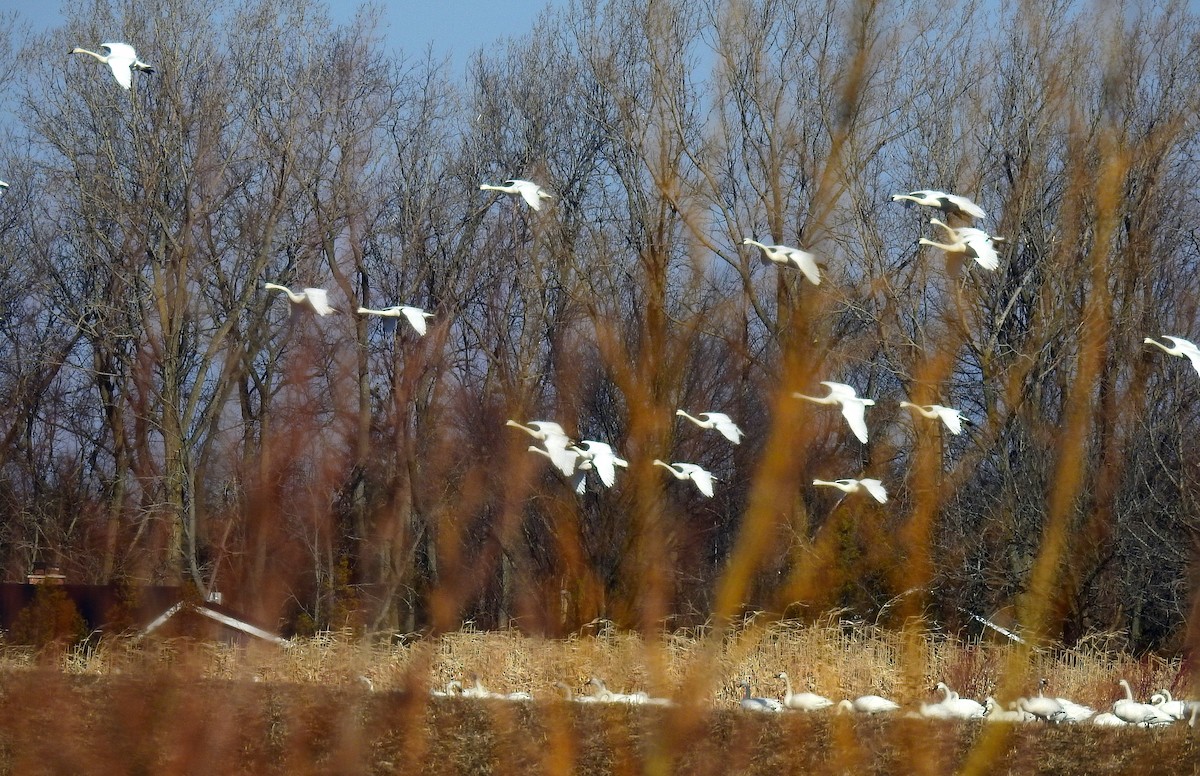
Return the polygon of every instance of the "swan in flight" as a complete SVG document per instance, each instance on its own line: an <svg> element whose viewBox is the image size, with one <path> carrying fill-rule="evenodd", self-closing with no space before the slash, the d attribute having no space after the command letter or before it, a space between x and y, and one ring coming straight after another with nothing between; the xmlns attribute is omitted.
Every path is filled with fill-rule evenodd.
<svg viewBox="0 0 1200 776"><path fill-rule="evenodd" d="M741 707L747 710L763 712L780 712L784 711L784 706L777 700L772 698L752 697L749 682L742 681L737 684L738 688L743 689L744 693L740 703Z"/></svg>
<svg viewBox="0 0 1200 776"><path fill-rule="evenodd" d="M268 290L282 291L286 293L290 302L297 305L306 304L318 315L323 316L338 312L335 308L331 307L328 302L328 293L325 289L317 288L304 288L302 292L298 293L291 291L288 287L268 282L263 285Z"/></svg>
<svg viewBox="0 0 1200 776"><path fill-rule="evenodd" d="M880 480L871 478L859 479L848 478L831 481L813 479L813 485L834 487L848 494L864 490L872 496L880 504L887 503L888 495L885 488Z"/></svg>
<svg viewBox="0 0 1200 776"><path fill-rule="evenodd" d="M612 487L615 483L616 467L628 468L628 463L625 459L619 458L608 443L592 440L584 440L569 449L578 455L577 465L585 463L598 475L602 483L607 487Z"/></svg>
<svg viewBox="0 0 1200 776"><path fill-rule="evenodd" d="M565 438L569 438L561 425L556 422L550 421L529 421L524 425L514 420L506 420L506 426L513 427L524 431L537 440L542 441L552 436L560 436Z"/></svg>
<svg viewBox="0 0 1200 776"><path fill-rule="evenodd" d="M372 309L364 307L357 307L357 313L364 315L375 315L394 318L405 317L419 335L425 335L427 330L426 319L432 318L433 314L413 306L397 305L381 309Z"/></svg>
<svg viewBox="0 0 1200 776"><path fill-rule="evenodd" d="M901 201L940 209L949 216L956 215L965 218L985 218L986 214L980 207L969 199L965 197L936 190L917 190L904 194L895 194L890 198L894 202Z"/></svg>
<svg viewBox="0 0 1200 776"><path fill-rule="evenodd" d="M899 406L913 409L925 418L941 420L952 434L959 435L962 429L963 416L959 410L937 404L927 405L918 405L905 401L900 401Z"/></svg>
<svg viewBox="0 0 1200 776"><path fill-rule="evenodd" d="M776 678L784 681L786 690L783 701L784 707L806 711L817 711L833 706L833 701L816 693L808 692L793 693L789 675L785 672L776 673Z"/></svg>
<svg viewBox="0 0 1200 776"><path fill-rule="evenodd" d="M838 712L853 712L871 715L896 711L901 707L896 702L878 695L871 694L857 697L853 701L849 699L843 699L838 705Z"/></svg>
<svg viewBox="0 0 1200 776"><path fill-rule="evenodd" d="M813 285L820 285L820 276L818 266L814 255L805 251L785 245L767 245L749 238L743 238L743 245L753 245L761 249L763 262L797 267Z"/></svg>
<svg viewBox="0 0 1200 776"><path fill-rule="evenodd" d="M973 259L986 270L996 270L999 266L999 257L994 245L995 242L1003 242L1004 238L993 237L983 230L972 228L959 228L951 227L935 218L930 220L930 223L944 228L952 241L951 243L941 243L924 238L918 239L918 244L938 248L948 253L964 255Z"/></svg>
<svg viewBox="0 0 1200 776"><path fill-rule="evenodd" d="M102 43L100 47L105 53L101 54L82 48L75 48L69 53L74 54L87 54L102 62L107 63L119 84L127 90L131 88L132 80L132 71L136 69L143 72L154 73L153 68L139 59L133 46L125 43L115 42Z"/></svg>
<svg viewBox="0 0 1200 776"><path fill-rule="evenodd" d="M675 478L680 480L691 479L699 491L706 497L713 497L715 477L708 471L696 464L681 462L668 463L655 459L652 463L670 471Z"/></svg>
<svg viewBox="0 0 1200 776"><path fill-rule="evenodd" d="M814 397L795 392L792 397L826 405L840 404L842 408L842 413L856 437L863 443L868 442L868 432L865 420L865 407L875 404L874 400L858 397L853 387L845 384L829 381L822 381L821 385L827 386L829 393L824 397Z"/></svg>
<svg viewBox="0 0 1200 776"><path fill-rule="evenodd" d="M728 415L720 412L701 412L698 416L693 416L681 409L676 411L676 415L683 417L703 429L713 429L717 431L734 444L739 444L744 433Z"/></svg>
<svg viewBox="0 0 1200 776"><path fill-rule="evenodd" d="M1170 724L1175 719L1152 705L1135 701L1129 683L1124 679L1120 679L1118 683L1125 692L1125 698L1115 701L1112 706L1112 713L1117 717L1128 724L1140 724L1145 726Z"/></svg>
<svg viewBox="0 0 1200 776"><path fill-rule="evenodd" d="M576 450L571 449L573 442L560 425L552 421L529 421L525 426L511 419L506 421L506 425L522 430L543 443L543 447L529 446L528 450L549 458L554 466L567 477L571 477L577 493L583 493L583 477L576 478L580 456Z"/></svg>
<svg viewBox="0 0 1200 776"><path fill-rule="evenodd" d="M1169 347L1165 344L1149 337L1144 339L1144 343L1156 346L1168 354L1188 358L1198 373L1200 373L1200 347L1188 340L1163 334L1163 339L1169 340L1173 343L1173 347Z"/></svg>
<svg viewBox="0 0 1200 776"><path fill-rule="evenodd" d="M550 200L554 196L537 184L531 181L519 179L510 179L505 181L506 185L500 186L485 184L480 185L480 190L489 190L512 194L519 194L533 210L540 211L542 199Z"/></svg>

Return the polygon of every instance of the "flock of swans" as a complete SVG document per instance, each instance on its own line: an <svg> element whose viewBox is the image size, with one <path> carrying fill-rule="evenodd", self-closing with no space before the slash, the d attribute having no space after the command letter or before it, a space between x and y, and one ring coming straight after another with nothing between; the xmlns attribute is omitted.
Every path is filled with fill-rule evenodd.
<svg viewBox="0 0 1200 776"><path fill-rule="evenodd" d="M1039 685L1037 696L1017 699L1004 709L990 696L981 702L961 697L942 682L936 688L944 697L933 703L922 703L913 714L936 719L980 719L1007 721L1155 726L1186 719L1193 727L1200 712L1200 702L1175 700L1164 689L1145 704L1136 701L1126 680L1118 682L1126 695L1113 703L1111 712L1096 714L1090 707L1043 695L1044 679ZM593 472L605 488L615 485L617 469L629 467L608 442L593 439L576 442L554 421L510 421L506 423L529 434L537 443L528 449L547 458L571 483L577 493L585 492L586 476ZM741 709L776 713L791 709L813 712L827 709L863 714L895 713L902 709L896 702L873 694L836 702L811 692L794 692L786 672L775 676L785 684L783 699L752 696L749 682L738 682ZM996 245L1006 240L976 227L951 225L933 217L929 223L946 233L945 243L921 237L918 244L937 248L947 254L973 260L986 271L1000 267ZM839 408L850 430L861 443L868 443L866 409L876 404L873 399L860 397L851 385L827 380L820 382L829 393L819 397L793 392L793 398ZM892 201L934 208L960 223L987 217L983 209L966 197L934 190L921 190L891 196ZM110 41L101 45L103 54L76 47L70 54L86 54L108 65L121 88L131 89L133 72L153 73L155 69L140 59L132 45ZM791 246L766 244L747 237L742 244L759 249L762 262L799 271L814 286L822 281L815 255ZM591 694L576 694L566 685L558 683L568 701L667 705L670 701L638 693L614 693L594 676L588 683L595 691ZM296 292L284 285L266 282L265 290L284 292L292 305L304 307L319 317L337 313L325 289L308 287ZM711 410L694 414L680 408L675 414L703 429L716 431L732 444L739 444L745 434L727 414ZM479 189L518 196L535 212L555 196L533 181L511 178L502 185L481 184ZM716 477L696 463L652 461L678 480L689 480L705 497L713 497ZM960 410L938 404L920 405L902 401L898 405L945 426L949 433L959 435L966 420ZM865 493L883 505L889 497L882 481L871 478L847 478L830 481L815 479L813 485L837 488L848 494ZM380 309L357 306L357 314L406 319L419 336L427 333L426 321L434 315L414 306L396 305ZM454 681L435 695L529 701L530 693L491 693L475 678L467 685ZM1184 338L1165 336L1170 345L1148 337L1143 341L1173 356L1186 357L1200 374L1200 348ZM10 186L0 180L0 191Z"/></svg>
<svg viewBox="0 0 1200 776"><path fill-rule="evenodd" d="M961 696L944 682L938 682L932 691L941 695L939 699L907 710L894 700L871 694L836 701L816 693L807 691L795 692L788 673L780 672L773 677L784 684L782 697L754 696L748 680L736 682L739 707L745 711L776 713L792 711L859 714L867 716L901 714L905 716L937 720L981 720L989 722L1038 722L1054 724L1090 724L1100 726L1131 726L1149 728L1181 723L1194 727L1200 715L1200 701L1175 700L1165 688L1154 694L1148 703L1136 702L1128 681L1121 679L1118 683L1124 695L1112 704L1111 711L1098 713L1093 708L1064 698L1045 695L1046 679L1039 680L1036 695L1018 698L1004 706L989 695L982 702ZM555 682L554 687L565 701L584 704L597 703L660 706L675 706L673 699L652 696L642 691L624 693L610 690L602 679L593 676L584 685L584 691L577 691L565 682ZM467 682L449 681L443 689L430 689L430 696L440 698L466 698L511 701L533 701L536 697L528 691L496 692L486 689L476 674L471 674ZM371 690L374 686L367 677L359 678Z"/></svg>
<svg viewBox="0 0 1200 776"><path fill-rule="evenodd" d="M915 710L904 712L907 716L946 720L983 720L993 722L1041 722L1057 724L1092 724L1102 726L1128 726L1157 727L1182 722L1194 728L1200 713L1200 701L1176 700L1164 689L1153 695L1149 703L1137 702L1127 681L1121 678L1118 683L1125 696L1112 703L1111 712L1096 713L1093 708L1059 697L1048 697L1043 692L1048 681L1040 679L1036 696L1018 698L1003 707L990 695L982 702L961 696L942 681L934 689L942 697L933 703L920 703ZM775 676L786 684L783 699L753 696L748 681L741 681L736 685L742 692L740 707L748 711L781 712L791 709L812 712L828 709L869 715L902 712L900 704L877 695L866 695L838 702L811 692L794 693L786 672Z"/></svg>
<svg viewBox="0 0 1200 776"><path fill-rule="evenodd" d="M528 448L548 458L581 495L586 489L586 473L595 471L606 488L615 485L617 467L628 467L628 462L618 456L609 443L598 440L583 440L576 444L556 422L536 420L523 424L509 423L525 430L542 427L548 430L530 432L542 445ZM949 255L972 259L987 271L1000 267L996 245L1006 239L971 226L955 226L932 217L928 223L946 232L946 243L920 237L918 244L937 248ZM868 442L866 408L875 405L874 399L860 397L851 385L827 380L820 382L829 392L820 398L796 392L793 398L839 407L853 435L864 444ZM965 196L936 190L924 189L891 196L891 201L932 208L959 224L987 218L985 210ZM131 89L133 72L153 73L155 69L140 59L134 47L123 42L107 42L100 45L101 53L75 47L69 54L86 54L108 65L120 86ZM821 284L820 268L814 254L789 245L769 245L746 236L741 244L759 249L762 262L799 271L813 285ZM265 290L285 292L289 302L321 317L340 312L330 304L328 290L309 286L297 292L281 284L266 282ZM534 181L512 178L499 185L483 183L479 189L520 197L533 211L541 211L543 202L553 200L554 195ZM675 479L688 480L706 497L714 496L716 477L698 464L684 461L670 462L654 459L651 464L665 468ZM704 429L714 429L735 445L740 443L744 433L728 415L713 410L692 415L681 409L675 413ZM431 313L411 305L394 305L380 310L358 305L356 314L406 319L416 333L424 336ZM902 400L898 404L928 419L940 421L951 434L961 434L965 418L960 410L939 404L919 405ZM887 490L881 480L870 478L846 478L835 480L813 480L813 485L839 488L848 494L863 492L882 504L887 502ZM1200 350L1192 342L1168 335L1171 346L1148 337L1144 341L1174 355L1188 357L1200 374ZM9 185L0 180L0 191Z"/></svg>

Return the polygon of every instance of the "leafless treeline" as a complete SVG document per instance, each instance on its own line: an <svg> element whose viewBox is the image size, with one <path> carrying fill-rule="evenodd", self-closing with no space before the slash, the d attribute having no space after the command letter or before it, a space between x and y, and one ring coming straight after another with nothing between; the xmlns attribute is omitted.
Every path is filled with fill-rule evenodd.
<svg viewBox="0 0 1200 776"><path fill-rule="evenodd" d="M1139 647L1183 636L1200 533L1200 378L1188 363L1142 347L1143 336L1200 334L1200 20L1185 2L1112 4L923 2L584 0L545 15L527 36L477 53L462 74L442 61L388 54L370 13L335 29L309 0L150 2L73 6L67 28L26 41L5 93L12 111L0 155L11 189L0 196L0 386L0 562L9 581L46 562L79 581L188 579L247 607L337 627L351 611L368 627L451 627L465 617L558 632L602 616L627 624L680 623L757 608L797 615L844 605L865 616L926 614L946 622L1011 605L1022 623L1068 641L1091 629L1125 629ZM916 246L930 215L889 202L890 193L928 186L961 192L981 203L1008 244L995 274ZM504 419L554 418L580 437L608 440L631 461L615 489L576 497ZM262 291L263 280L327 287L338 309L408 302L436 312L427 337L346 314L317 320ZM874 398L868 446L848 435L836 412L789 398L826 378L850 383ZM61 56L73 46L128 39L157 70L125 93L97 62ZM742 237L805 246L825 264L820 287L761 263ZM542 214L479 190L479 183L532 177L558 195ZM908 398L960 407L974 424L960 437L944 435L896 406ZM892 501L839 500L805 483L866 473L886 481ZM748 433L740 447L675 421L675 408L728 411ZM701 462L721 480L711 501L648 465L654 457Z"/></svg>

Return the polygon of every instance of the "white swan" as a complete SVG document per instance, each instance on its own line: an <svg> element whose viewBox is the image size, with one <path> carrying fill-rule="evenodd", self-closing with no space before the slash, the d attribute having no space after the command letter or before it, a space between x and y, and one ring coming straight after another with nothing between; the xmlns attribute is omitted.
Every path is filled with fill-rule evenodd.
<svg viewBox="0 0 1200 776"><path fill-rule="evenodd" d="M874 400L858 397L854 388L845 384L829 381L822 381L821 385L826 386L830 392L824 397L814 397L795 392L793 397L824 405L841 405L842 413L855 436L863 443L868 442L868 432L865 420L865 408L875 404Z"/></svg>
<svg viewBox="0 0 1200 776"><path fill-rule="evenodd" d="M880 480L871 478L856 479L848 478L831 481L814 479L812 484L816 486L827 486L834 487L846 493L855 493L864 490L878 502L882 504L887 502L888 498L887 492Z"/></svg>
<svg viewBox="0 0 1200 776"><path fill-rule="evenodd" d="M396 305L381 309L372 309L364 307L358 307L356 312L363 315L373 315L396 318L402 317L406 318L416 332L420 335L425 335L427 331L426 319L434 317L433 313L427 312L417 307L404 305Z"/></svg>
<svg viewBox="0 0 1200 776"><path fill-rule="evenodd" d="M479 185L481 190L489 190L512 194L519 194L533 210L540 211L542 199L550 200L554 196L532 181L517 179L508 179L503 186L484 184Z"/></svg>
<svg viewBox="0 0 1200 776"><path fill-rule="evenodd" d="M713 429L717 431L734 444L740 444L743 432L727 414L718 412L701 412L698 417L691 415L684 410L680 409L676 411L676 415L683 417L703 429Z"/></svg>
<svg viewBox="0 0 1200 776"><path fill-rule="evenodd" d="M1060 722L1077 723L1086 720L1095 714L1095 710L1090 707L1083 705L1062 697L1052 698L1062 707L1063 713L1059 720ZM1039 680L1038 687L1038 696L1043 698L1043 690L1048 684L1048 680L1044 677Z"/></svg>
<svg viewBox="0 0 1200 776"><path fill-rule="evenodd" d="M455 697L463 695L463 688L461 682L456 680L452 680L446 683L444 690L430 689L430 695L434 697Z"/></svg>
<svg viewBox="0 0 1200 776"><path fill-rule="evenodd" d="M652 463L670 471L675 478L681 480L691 479L699 491L706 497L714 497L714 482L716 478L708 471L696 464L681 462L667 463L656 458Z"/></svg>
<svg viewBox="0 0 1200 776"><path fill-rule="evenodd" d="M528 450L549 458L554 466L567 477L576 477L580 454L572 448L572 442L559 423L551 421L530 421L524 425L510 418L505 424L523 431L542 443L544 447L530 446ZM580 476L573 484L577 493L583 493L583 480Z"/></svg>
<svg viewBox="0 0 1200 776"><path fill-rule="evenodd" d="M1005 723L1030 721L1035 718L1023 711L1012 709L1003 709L992 696L987 696L984 703L985 711L985 720L992 722L1007 722Z"/></svg>
<svg viewBox="0 0 1200 776"><path fill-rule="evenodd" d="M852 700L844 699L838 703L838 712L853 712L871 715L891 712L899 709L900 705L896 702L878 695L871 694L858 697Z"/></svg>
<svg viewBox="0 0 1200 776"><path fill-rule="evenodd" d="M604 681L594 676L589 679L589 684L597 688L594 697L598 702L615 703L621 703L635 705L641 705L649 703L659 704L663 699L651 699L645 692L624 693L614 692L608 689Z"/></svg>
<svg viewBox="0 0 1200 776"><path fill-rule="evenodd" d="M904 194L898 194L892 195L891 200L895 202L899 201L937 208L949 215L954 215L966 218L985 218L986 214L981 208L969 199L960 195L951 194L937 190L917 190Z"/></svg>
<svg viewBox="0 0 1200 776"><path fill-rule="evenodd" d="M737 684L737 687L743 689L744 693L740 703L741 707L747 710L763 712L780 712L784 711L784 706L777 700L772 698L752 697L749 682L742 681Z"/></svg>
<svg viewBox="0 0 1200 776"><path fill-rule="evenodd" d="M800 249L784 245L767 245L749 238L743 238L743 245L753 245L761 249L763 262L787 266L793 266L799 269L812 284L819 285L820 281L819 269L814 255Z"/></svg>
<svg viewBox="0 0 1200 776"><path fill-rule="evenodd" d="M937 404L927 405L919 405L906 401L900 401L899 406L913 409L925 418L940 420L952 434L959 435L962 430L963 417L960 411L956 409Z"/></svg>
<svg viewBox="0 0 1200 776"><path fill-rule="evenodd" d="M1061 704L1055 699L1038 696L1031 698L1018 698L1016 705L1017 710L1025 712L1042 721L1057 723L1064 720L1065 712Z"/></svg>
<svg viewBox="0 0 1200 776"><path fill-rule="evenodd" d="M593 440L583 440L577 445L571 447L570 449L577 453L581 461L586 461L597 474L603 484L607 487L612 487L615 483L616 467L628 468L628 461L617 456L609 444Z"/></svg>
<svg viewBox="0 0 1200 776"><path fill-rule="evenodd" d="M1163 334L1163 339L1169 340L1173 343L1173 347L1169 347L1163 343L1148 337L1144 339L1144 343L1154 345L1171 355L1188 358L1198 373L1200 373L1200 347L1188 340Z"/></svg>
<svg viewBox="0 0 1200 776"><path fill-rule="evenodd" d="M1166 688L1151 696L1150 703L1163 712L1177 720L1186 719L1200 712L1200 701L1176 700Z"/></svg>
<svg viewBox="0 0 1200 776"><path fill-rule="evenodd" d="M529 421L525 424L518 423L517 421L510 419L506 421L506 426L513 427L524 431L537 440L544 440L550 437L557 436L570 439L561 425L556 422L550 421Z"/></svg>
<svg viewBox="0 0 1200 776"><path fill-rule="evenodd" d="M571 480L572 487L577 494L582 495L585 491L585 471L591 466L581 461L580 454L569 446L569 440L564 437L556 437L552 436L543 441L544 448L533 444L527 448L529 452L533 452L548 458L556 469Z"/></svg>
<svg viewBox="0 0 1200 776"><path fill-rule="evenodd" d="M6 182L2 180L0 180L0 190L8 189L10 185Z"/></svg>
<svg viewBox="0 0 1200 776"><path fill-rule="evenodd" d="M87 54L102 62L107 63L119 84L127 90L131 88L133 69L149 73L154 73L153 68L139 59L133 46L125 43L115 42L102 43L100 47L105 53L101 54L82 48L75 48L69 53L74 54Z"/></svg>
<svg viewBox="0 0 1200 776"><path fill-rule="evenodd" d="M286 293L290 303L298 305L305 304L318 315L323 316L339 312L328 303L328 293L325 289L317 288L305 288L299 293L291 291L288 287L268 282L263 287L269 290L281 291Z"/></svg>
<svg viewBox="0 0 1200 776"><path fill-rule="evenodd" d="M1114 714L1109 712L1103 712L1090 718L1090 723L1098 726L1126 726L1128 723Z"/></svg>
<svg viewBox="0 0 1200 776"><path fill-rule="evenodd" d="M1003 238L996 238L981 230L973 228L954 228L936 219L931 219L930 223L943 227L948 233L952 242L942 243L924 238L918 239L918 244L938 248L947 253L959 254L972 258L986 270L996 270L999 266L999 257L993 242L1004 242Z"/></svg>
<svg viewBox="0 0 1200 776"><path fill-rule="evenodd" d="M776 678L784 681L786 690L783 701L784 707L806 711L817 711L833 706L833 701L816 693L806 692L794 693L792 687L789 676L786 672L776 673Z"/></svg>
<svg viewBox="0 0 1200 776"><path fill-rule="evenodd" d="M921 715L931 718L944 719L970 719L983 717L985 712L984 706L976 701L960 697L943 682L939 682L935 688L945 693L942 701L932 704L921 704L920 709Z"/></svg>
<svg viewBox="0 0 1200 776"><path fill-rule="evenodd" d="M580 703L594 703L599 701L597 697L590 695L586 695L576 694L569 685L561 681L556 681L553 686L560 689L564 692L564 697L566 701Z"/></svg>
<svg viewBox="0 0 1200 776"><path fill-rule="evenodd" d="M1172 717L1154 706L1135 701L1129 684L1123 677L1118 683L1125 692L1125 698L1115 701L1112 706L1112 713L1128 724L1139 724L1146 726L1169 724L1174 721Z"/></svg>

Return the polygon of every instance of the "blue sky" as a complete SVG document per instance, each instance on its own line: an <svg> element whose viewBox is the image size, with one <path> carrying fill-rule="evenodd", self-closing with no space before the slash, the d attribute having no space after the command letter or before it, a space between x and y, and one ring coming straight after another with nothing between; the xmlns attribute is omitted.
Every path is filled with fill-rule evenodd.
<svg viewBox="0 0 1200 776"><path fill-rule="evenodd" d="M498 39L524 34L530 30L539 13L548 5L565 6L567 0L439 0L435 2L417 0L408 2L379 2L383 8L384 32L389 48L417 54L423 51L427 43L432 43L436 54L451 55L460 68L471 52ZM18 10L21 19L31 25L35 31L60 25L64 22L57 0L25 3ZM327 3L335 22L350 20L361 3L356 0L335 0Z"/></svg>

